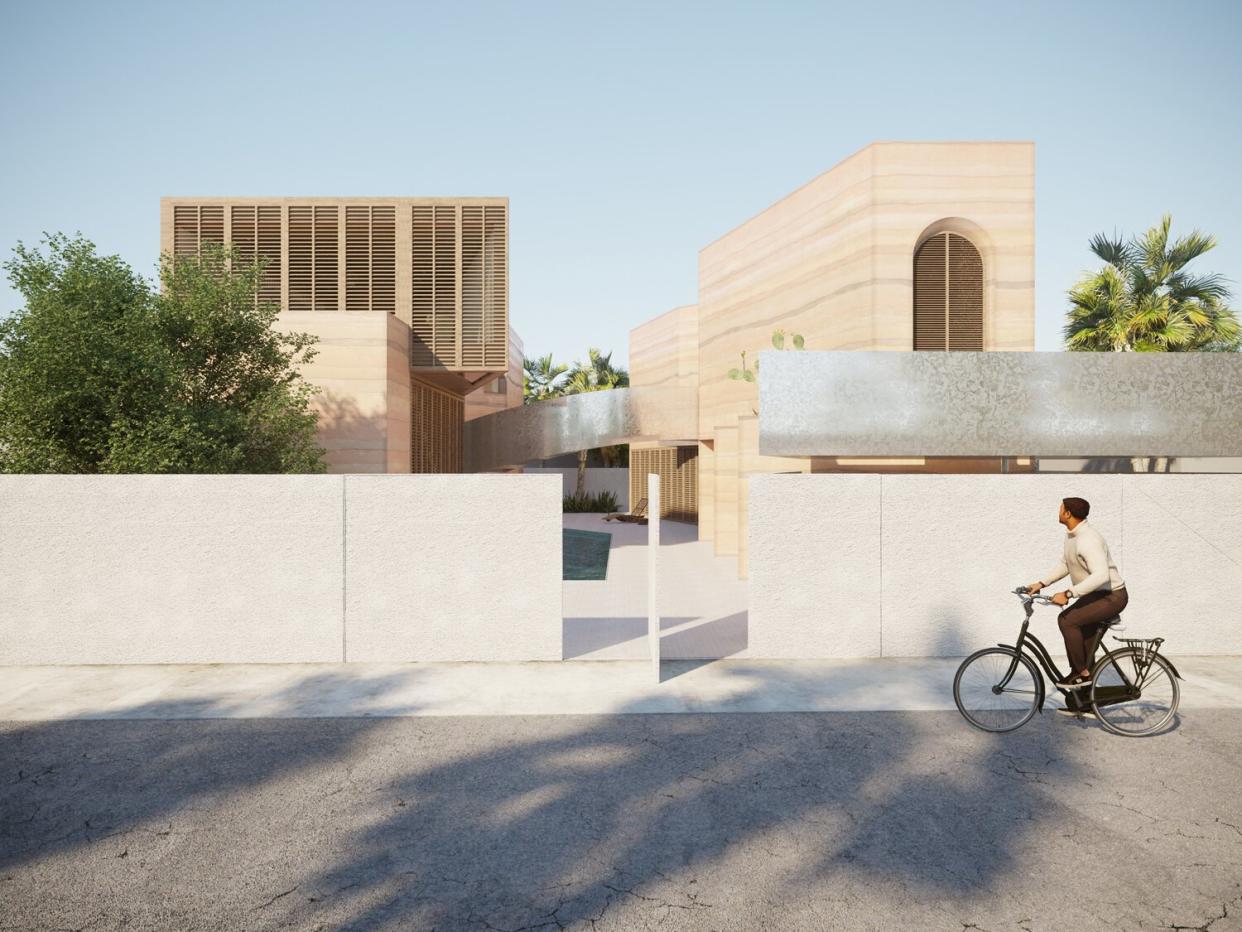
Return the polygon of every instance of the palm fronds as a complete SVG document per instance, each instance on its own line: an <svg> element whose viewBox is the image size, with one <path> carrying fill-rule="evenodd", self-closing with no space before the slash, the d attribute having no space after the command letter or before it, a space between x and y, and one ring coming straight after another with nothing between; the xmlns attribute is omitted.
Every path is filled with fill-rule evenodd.
<svg viewBox="0 0 1242 932"><path fill-rule="evenodd" d="M524 403L532 403L565 394L565 375L568 371L568 365L554 363L552 353L540 357L526 358L523 363L524 373Z"/></svg>
<svg viewBox="0 0 1242 932"><path fill-rule="evenodd" d="M1106 263L1100 269L1085 273L1068 293L1069 306L1063 331L1066 348L1071 351L1126 351L1149 352L1204 351L1236 351L1242 348L1242 331L1235 312L1226 305L1231 295L1226 278L1216 274L1195 275L1184 270L1186 265L1215 246L1215 238L1196 230L1170 244L1172 217L1166 213L1155 227L1129 240L1099 234L1090 240L1091 251Z"/></svg>

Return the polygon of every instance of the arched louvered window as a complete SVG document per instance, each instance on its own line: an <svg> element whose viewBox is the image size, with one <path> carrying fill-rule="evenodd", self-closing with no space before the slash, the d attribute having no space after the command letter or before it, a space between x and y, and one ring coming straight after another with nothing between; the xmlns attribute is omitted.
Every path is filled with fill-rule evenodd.
<svg viewBox="0 0 1242 932"><path fill-rule="evenodd" d="M946 232L932 235L916 250L914 258L914 350L983 350L983 265L979 251L968 239L956 233Z"/></svg>

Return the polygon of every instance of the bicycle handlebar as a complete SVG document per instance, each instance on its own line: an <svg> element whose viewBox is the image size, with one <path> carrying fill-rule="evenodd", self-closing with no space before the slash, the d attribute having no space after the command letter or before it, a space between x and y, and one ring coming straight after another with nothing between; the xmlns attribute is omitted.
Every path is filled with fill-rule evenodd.
<svg viewBox="0 0 1242 932"><path fill-rule="evenodd" d="M1025 586L1020 586L1012 591L1025 601L1036 602L1042 604L1050 605L1054 604L1050 598L1037 594L1028 593Z"/></svg>

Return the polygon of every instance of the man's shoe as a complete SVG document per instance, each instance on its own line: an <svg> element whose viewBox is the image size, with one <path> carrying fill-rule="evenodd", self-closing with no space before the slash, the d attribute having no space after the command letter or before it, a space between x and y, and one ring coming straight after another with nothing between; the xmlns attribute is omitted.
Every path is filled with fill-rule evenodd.
<svg viewBox="0 0 1242 932"><path fill-rule="evenodd" d="M1067 707L1061 707L1054 710L1057 714L1082 719L1086 718L1093 719L1098 718L1092 709L1074 710Z"/></svg>

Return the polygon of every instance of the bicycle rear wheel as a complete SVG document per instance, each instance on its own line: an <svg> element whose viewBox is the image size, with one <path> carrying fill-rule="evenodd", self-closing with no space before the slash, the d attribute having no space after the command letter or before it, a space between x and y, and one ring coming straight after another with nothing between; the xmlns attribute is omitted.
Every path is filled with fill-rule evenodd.
<svg viewBox="0 0 1242 932"><path fill-rule="evenodd" d="M1172 667L1158 654L1151 654L1147 663L1143 662L1143 651L1132 647L1113 652L1099 661L1093 673L1090 697L1098 720L1109 731L1122 736L1144 736L1156 734L1169 725L1176 713L1180 700L1180 689Z"/></svg>
<svg viewBox="0 0 1242 932"><path fill-rule="evenodd" d="M1012 731L1027 723L1039 707L1043 689L1042 678L1030 659L1011 648L993 647L978 651L964 660L955 675L953 689L955 702L961 714L971 725L985 731L996 733ZM1008 682L1000 686L1016 660L1016 667Z"/></svg>

